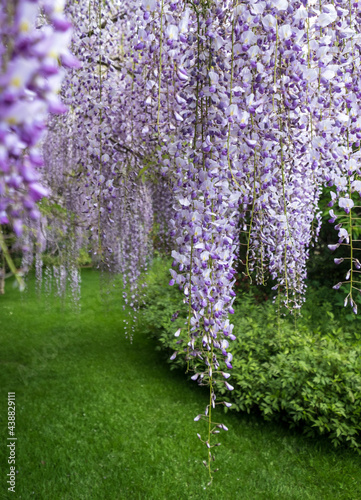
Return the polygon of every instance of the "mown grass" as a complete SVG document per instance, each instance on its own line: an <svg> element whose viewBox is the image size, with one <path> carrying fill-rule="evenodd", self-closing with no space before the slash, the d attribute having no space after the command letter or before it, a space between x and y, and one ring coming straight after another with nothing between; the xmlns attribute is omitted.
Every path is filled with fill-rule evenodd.
<svg viewBox="0 0 361 500"><path fill-rule="evenodd" d="M99 290L99 276L96 271L83 270L82 313L74 314L56 298L38 299L30 282L30 290L21 297L18 291L7 286L6 296L0 297L0 385L1 389L0 418L0 498L13 498L50 500L147 499L205 499L280 500L331 499L357 500L361 498L361 458L348 450L334 450L326 440L309 440L276 424L267 423L254 416L218 412L218 419L229 428L229 432L221 434L215 465L219 468L211 487L207 487L208 475L201 461L206 458L206 450L195 435L202 430L202 423L192 421L204 408L208 399L207 391L187 382L182 372L170 371L151 340L144 333L140 319L132 344L125 338L120 293L109 296L106 304L102 302ZM6 420L8 391L16 391L16 495L7 491L7 436Z"/></svg>

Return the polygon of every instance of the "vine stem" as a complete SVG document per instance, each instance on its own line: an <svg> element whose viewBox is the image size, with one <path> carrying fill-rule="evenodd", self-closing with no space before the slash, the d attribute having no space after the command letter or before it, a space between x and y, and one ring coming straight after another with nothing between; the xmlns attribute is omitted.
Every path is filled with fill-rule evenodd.
<svg viewBox="0 0 361 500"><path fill-rule="evenodd" d="M191 237L190 267L189 282L189 297L188 316L187 335L188 333L187 356L187 366L186 373L188 373L190 368L189 365L189 353L190 331L190 327L192 311L191 312L192 290L192 279L193 257L193 237ZM199 96L199 84L197 79L196 98L195 123L195 127L193 143L193 148L195 148L197 135L197 120L198 116ZM198 49L197 66L199 71L200 40L200 36L199 38L200 30L199 16L197 12L197 22L198 30L197 28L198 38L198 43L197 45ZM194 210L194 204L193 207Z"/></svg>
<svg viewBox="0 0 361 500"><path fill-rule="evenodd" d="M100 161L99 165L100 175L102 175L102 133L101 128L103 120L102 115L102 75L101 58L102 60L101 51L101 42L102 26L101 19L102 17L101 0L99 0L98 9L99 35L99 90L99 95L100 113L99 117L100 127L99 133L100 153ZM100 259L102 260L102 253L101 230L101 189L99 189L98 200L98 251Z"/></svg>
<svg viewBox="0 0 361 500"><path fill-rule="evenodd" d="M354 251L353 245L353 241L352 220L353 220L352 215L352 209L350 209L349 214L350 240L350 265L351 263L350 272L350 290L349 295L350 293L351 306L353 306L352 289L353 291L353 249ZM348 182L349 196L352 200L351 182L350 178L349 176ZM347 146L349 150L349 130L347 130ZM349 156L350 158L350 153Z"/></svg>
<svg viewBox="0 0 361 500"><path fill-rule="evenodd" d="M235 16L235 12L234 14L232 24L232 32L231 55L231 64L230 87L230 106L232 105L233 97L233 90L232 92L234 73L234 34ZM238 182L235 177L232 171L231 165L230 154L230 129L231 125L229 122L228 126L227 147L227 157L229 169L233 180L238 187L242 190L242 186ZM238 0L237 1L235 6L235 10L238 5Z"/></svg>
<svg viewBox="0 0 361 500"><path fill-rule="evenodd" d="M213 384L213 339L211 342L211 352L210 356L211 360L210 365L211 374L210 379L209 410L208 415L208 443L210 447L211 435L211 427L212 423L211 418L212 410L212 406ZM211 467L211 459L212 461L211 449L209 449L208 454L208 469L211 482L213 479Z"/></svg>
<svg viewBox="0 0 361 500"><path fill-rule="evenodd" d="M2 251L6 261L11 271L15 276L15 277L18 282L20 290L23 291L25 288L25 284L17 269L16 268L14 263L12 259L6 244L4 238L2 231L0 229L0 247Z"/></svg>
<svg viewBox="0 0 361 500"><path fill-rule="evenodd" d="M193 255L193 238L192 236L191 243L190 264L189 288L189 298L188 319L188 324L187 329L188 333L187 354L187 366L186 373L190 372L189 371L189 353L190 331L190 326L191 318L192 310L191 312L192 298L192 277Z"/></svg>
<svg viewBox="0 0 361 500"><path fill-rule="evenodd" d="M285 189L285 178L284 165L283 144L282 137L280 141L281 151L281 165L282 185L282 189L284 205L284 213L286 220L289 237L292 245L292 240L287 214L287 205ZM286 297L287 303L288 305L289 297L288 285L287 274L287 241L285 245L284 256L284 273L285 277Z"/></svg>
<svg viewBox="0 0 361 500"><path fill-rule="evenodd" d="M254 172L253 193L252 207L251 216L251 220L250 222L248 235L247 242L246 263L246 271L247 275L250 279L250 283L252 283L252 280L250 275L249 266L249 256L250 248L251 234L253 223L255 206L256 192L256 152L255 150L254 161Z"/></svg>
<svg viewBox="0 0 361 500"><path fill-rule="evenodd" d="M276 38L275 53L274 72L274 86L276 86L277 80L277 67L278 47L279 40L278 25L278 21L276 17ZM272 96L272 103L273 111L275 111L274 104L274 93Z"/></svg>
<svg viewBox="0 0 361 500"><path fill-rule="evenodd" d="M160 27L159 57L158 84L158 101L157 122L157 128L158 136L160 135L159 124L160 115L161 99L161 83L162 61L162 54L163 32L163 18L164 4L164 0L162 0L161 5Z"/></svg>

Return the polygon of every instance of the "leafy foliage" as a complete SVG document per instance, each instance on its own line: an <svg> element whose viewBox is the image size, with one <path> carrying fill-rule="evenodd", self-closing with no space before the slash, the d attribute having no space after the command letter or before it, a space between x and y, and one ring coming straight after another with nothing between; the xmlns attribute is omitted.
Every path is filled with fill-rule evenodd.
<svg viewBox="0 0 361 500"><path fill-rule="evenodd" d="M217 395L225 395L232 401L234 409L249 412L258 411L267 419L277 418L287 422L291 427L300 426L307 435L326 434L335 446L345 444L356 450L361 450L361 332L359 321L341 311L332 312L331 300L324 300L325 289L311 289L301 317L280 317L274 304L267 302L259 304L252 290L241 294L236 303L234 319L236 340L230 349L233 355L233 369L228 380L235 388L231 393L222 385L218 386ZM163 287L166 279L164 265L158 261L151 273L147 300L146 319L149 331L158 339L158 349L165 350L168 354L179 350L179 339L174 337L175 331L184 325L185 317L180 314L173 323L170 316L182 308L181 295L176 289ZM172 367L185 367L185 361L177 356L172 362ZM329 296L338 292L328 291Z"/></svg>

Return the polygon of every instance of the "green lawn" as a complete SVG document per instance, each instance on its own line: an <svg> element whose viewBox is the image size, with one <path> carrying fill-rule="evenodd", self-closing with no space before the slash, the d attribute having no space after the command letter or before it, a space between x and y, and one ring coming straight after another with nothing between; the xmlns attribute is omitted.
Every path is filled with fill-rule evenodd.
<svg viewBox="0 0 361 500"><path fill-rule="evenodd" d="M311 441L276 424L269 424L258 418L220 411L218 420L228 426L229 432L220 434L221 446L217 449L215 466L219 468L211 487L207 487L208 474L202 463L207 451L196 436L203 424L192 420L207 404L208 394L195 384L188 383L181 372L170 371L161 354L154 349L153 341L144 336L140 320L132 344L125 338L120 293L109 296L106 305L100 298L98 272L83 269L82 311L77 316L57 298L38 299L32 289L21 295L7 283L6 296L0 296L0 381L1 392L0 433L1 438L0 455L1 471L0 498L59 500L177 499L304 500L340 499L361 500L361 458L352 451L336 450L324 439ZM7 491L7 392L16 391L16 495Z"/></svg>

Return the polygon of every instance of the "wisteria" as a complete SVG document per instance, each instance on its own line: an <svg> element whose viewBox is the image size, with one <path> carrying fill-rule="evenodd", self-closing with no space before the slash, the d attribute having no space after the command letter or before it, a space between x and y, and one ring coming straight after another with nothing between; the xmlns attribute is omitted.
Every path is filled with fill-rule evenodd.
<svg viewBox="0 0 361 500"><path fill-rule="evenodd" d="M206 465L212 477L213 439L223 425L212 421L218 385L233 390L227 381L233 360L228 348L235 337L231 320L240 243L246 245L241 271L260 284L271 278L276 295L289 310L299 310L305 298L306 265L310 246L317 240L321 221L317 205L323 186L331 187L330 218L339 234L331 250L347 244L350 251L345 280L334 287L349 286L345 302L358 312L353 293L361 291L358 275L361 265L357 255L361 180L359 164L361 131L360 86L360 5L359 1L229 0L167 0L66 2L64 18L61 1L2 2L1 20L0 139L0 221L20 236L25 219L29 228L41 225L37 203L46 194L66 212L61 236L73 242L54 271L61 289L66 271L72 278L72 294L78 298L78 275L74 265L78 251L85 246L100 269L123 275L124 301L132 318L142 301L142 274L147 268L154 249L171 254L170 285L180 287L188 313L186 325L176 332L179 349L171 356L185 355L193 380L210 386L209 404L200 418L208 421L207 435L199 435L209 450ZM47 245L35 251L35 270L42 276L42 251L57 246L61 235L47 229ZM23 237L23 247L33 246L27 232ZM25 268L32 263L30 252L24 252ZM41 153L38 144L47 125ZM47 120L48 112L62 114ZM57 94L64 76L60 99ZM41 179L37 170L44 165ZM335 257L336 265L345 260Z"/></svg>
<svg viewBox="0 0 361 500"><path fill-rule="evenodd" d="M40 216L36 202L49 193L42 182L38 170L44 164L39 146L46 124L48 113L64 113L66 109L57 94L60 89L63 72L58 63L59 59L65 67L78 67L78 63L68 50L71 34L69 21L64 17L61 3L49 0L8 2L2 0L0 17L1 33L0 62L1 66L0 97L0 223L4 225L10 223L17 237L22 234L24 217L35 220ZM7 255L4 240L0 232L0 241L3 252ZM8 255L9 265L13 266Z"/></svg>

